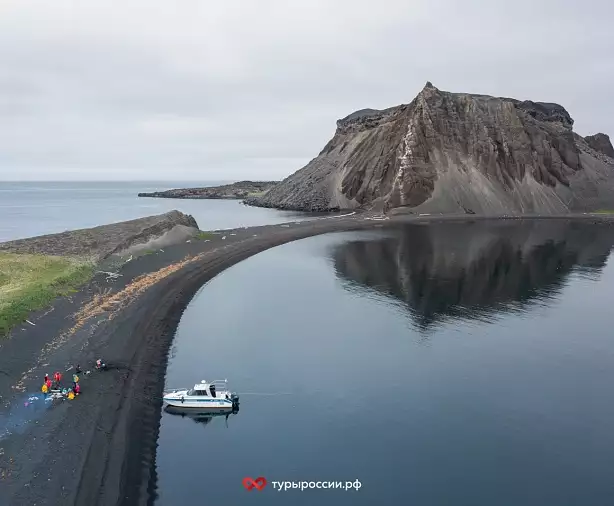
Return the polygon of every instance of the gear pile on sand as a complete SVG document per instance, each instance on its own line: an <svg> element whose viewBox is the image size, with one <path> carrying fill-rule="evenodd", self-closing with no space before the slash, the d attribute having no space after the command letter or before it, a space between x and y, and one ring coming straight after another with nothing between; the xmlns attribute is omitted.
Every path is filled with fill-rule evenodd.
<svg viewBox="0 0 614 506"><path fill-rule="evenodd" d="M72 400L81 394L80 375L83 372L78 364L72 376L72 385L67 387L62 385L62 373L56 371L53 376L53 381L46 373L43 384L41 388L42 393L45 394L45 401L61 399L65 399ZM95 365L96 371L106 371L108 368L106 363L101 359L97 359ZM84 371L84 375L89 375L91 371ZM67 371L73 370L71 366Z"/></svg>

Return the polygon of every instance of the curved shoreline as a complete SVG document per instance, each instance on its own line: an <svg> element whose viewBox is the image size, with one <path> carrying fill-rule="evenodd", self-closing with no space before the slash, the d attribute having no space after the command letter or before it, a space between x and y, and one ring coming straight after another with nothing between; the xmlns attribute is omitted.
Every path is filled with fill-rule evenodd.
<svg viewBox="0 0 614 506"><path fill-rule="evenodd" d="M160 399L164 386L168 352L183 312L198 290L210 280L228 268L252 256L277 246L293 241L328 233L335 233L382 227L392 227L409 222L422 222L453 221L466 222L476 220L473 216L453 216L405 217L384 221L366 221L360 217L347 222L347 218L325 225L312 222L302 230L289 230L257 240L248 239L249 245L242 241L227 247L224 254L220 253L184 269L175 275L164 288L164 299L162 306L148 312L157 316L156 320L149 321L141 330L150 335L158 334L157 345L147 356L148 369L143 378L144 382L132 386L138 391L152 389ZM140 450L132 444L128 446L123 459L120 493L117 502L109 503L124 506L137 504L152 505L155 498L155 460L162 405L154 405L149 402L137 402L131 407L127 417L136 426L127 437L140 435ZM590 216L562 216L541 217L537 219L569 219L589 220ZM141 423L146 421L146 438L143 438ZM478 217L476 221L494 219L489 217ZM103 490L109 486L103 481L100 485ZM521 219L526 217L508 217L512 220ZM94 504L78 501L75 504Z"/></svg>
<svg viewBox="0 0 614 506"><path fill-rule="evenodd" d="M117 498L94 503L90 492L96 488L92 482L91 469L88 465L82 477L75 503L79 505L92 504L127 506L152 504L155 491L155 461L162 402L150 402L150 395L137 395L142 392L146 392L156 399L161 399L169 350L182 314L198 290L207 282L228 268L251 256L288 242L326 233L356 230L374 227L370 222L353 221L349 223L337 221L316 226L302 227L303 230L281 228L278 232L265 237L251 238L227 246L221 251L214 251L176 273L163 283L151 288L147 298L138 300L137 304L146 307L150 318L143 318L136 329L137 333L148 336L150 342L141 358L138 374L132 383L124 388L120 418L124 418L124 427L114 433L112 440L107 442L110 447L110 455L121 461L121 466L107 465L97 488L103 490L118 490ZM123 443L128 440L133 441L128 446ZM114 487L119 481L120 487ZM122 453L124 458L117 458Z"/></svg>
<svg viewBox="0 0 614 506"><path fill-rule="evenodd" d="M123 266L121 278L111 282L99 277L74 297L73 302L61 299L50 311L33 318L37 326L17 329L9 342L0 344L0 368L7 376L0 375L0 392L5 393L22 371L35 367L23 382L29 390L38 391L43 364L51 370L72 363L90 363L101 355L113 367L106 373L84 378L84 394L72 404L65 403L49 411L41 422L30 426L25 434L10 437L8 447L0 438L0 448L9 449L16 466L10 483L0 481L0 504L118 505L151 504L155 487L155 460L168 352L183 312L201 286L227 268L249 257L278 245L321 234L395 226L405 223L470 222L502 218L471 215L396 216L382 221L371 215L357 214L316 219L312 221L221 231L210 241L177 245L155 255L143 257ZM37 346L46 345L73 324L66 319L95 296L108 289L113 294L119 294L146 273L155 274L183 260L187 256L191 259L146 288L115 313L106 312L90 319L69 338L47 354L38 354ZM606 215L559 215L555 216L509 216L509 220L528 219L557 219L614 223L614 217ZM6 469L8 452L0 452L0 470ZM53 473L46 464L51 457L54 463ZM44 472L49 472L49 480L41 479Z"/></svg>

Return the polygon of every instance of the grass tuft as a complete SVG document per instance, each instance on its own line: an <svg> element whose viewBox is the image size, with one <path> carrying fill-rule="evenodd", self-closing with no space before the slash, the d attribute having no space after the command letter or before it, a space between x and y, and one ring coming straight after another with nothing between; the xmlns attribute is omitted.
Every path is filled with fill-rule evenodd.
<svg viewBox="0 0 614 506"><path fill-rule="evenodd" d="M77 288L89 280L92 276L94 267L91 262L78 259L40 255L5 253L0 253L0 336L5 336L16 325L24 322L30 312L42 309L48 305L57 297L75 292Z"/></svg>
<svg viewBox="0 0 614 506"><path fill-rule="evenodd" d="M199 240L203 240L210 239L215 235L209 232L200 231L195 234L194 238Z"/></svg>

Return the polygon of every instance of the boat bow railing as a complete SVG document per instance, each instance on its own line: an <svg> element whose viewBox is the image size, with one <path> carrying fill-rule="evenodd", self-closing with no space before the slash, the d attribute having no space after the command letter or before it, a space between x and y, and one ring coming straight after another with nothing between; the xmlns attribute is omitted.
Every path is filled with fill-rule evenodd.
<svg viewBox="0 0 614 506"><path fill-rule="evenodd" d="M215 380L209 383L209 385L214 385L217 391L223 390L227 390L227 380L225 379L223 380Z"/></svg>

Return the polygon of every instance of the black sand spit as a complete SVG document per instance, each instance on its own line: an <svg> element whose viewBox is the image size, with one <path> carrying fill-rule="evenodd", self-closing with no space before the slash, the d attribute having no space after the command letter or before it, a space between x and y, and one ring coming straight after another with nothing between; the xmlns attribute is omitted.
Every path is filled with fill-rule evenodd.
<svg viewBox="0 0 614 506"><path fill-rule="evenodd" d="M161 410L161 401L168 351L183 310L200 287L220 272L243 259L277 245L318 234L396 225L409 221L470 221L483 218L460 216L393 217L386 219L360 214L333 216L299 223L221 231L205 239L194 239L138 258L122 265L115 279L100 274L74 296L57 300L51 308L30 316L31 323L15 329L8 338L0 342L0 506L72 506L127 506L151 504L155 489L155 456ZM44 374L60 370L68 379L73 372L66 369L77 363L93 373L81 375L82 395L73 401L62 401L11 434L3 435L3 429L12 418L14 410L23 407L24 396L39 393ZM609 216L565 216L548 219L578 219L613 223ZM93 363L100 356L110 365L107 372L94 372Z"/></svg>

